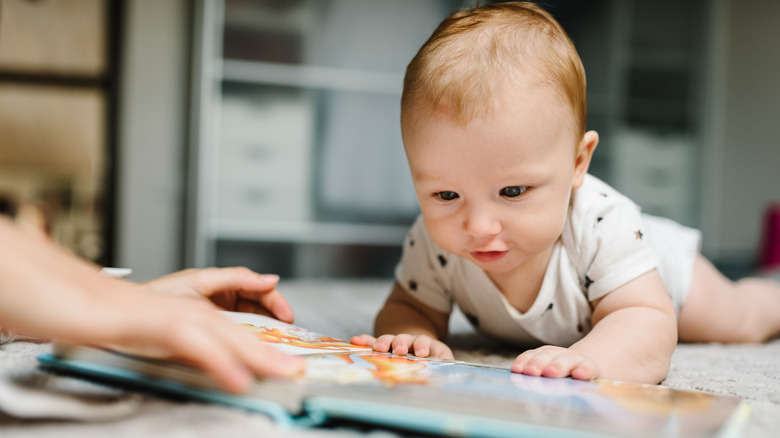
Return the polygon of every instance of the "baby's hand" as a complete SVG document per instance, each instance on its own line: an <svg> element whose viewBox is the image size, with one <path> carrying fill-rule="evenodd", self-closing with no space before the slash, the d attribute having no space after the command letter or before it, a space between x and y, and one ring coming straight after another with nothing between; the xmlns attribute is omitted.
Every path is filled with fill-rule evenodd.
<svg viewBox="0 0 780 438"><path fill-rule="evenodd" d="M407 334L391 335L383 335L378 338L365 334L350 338L352 343L372 347L374 351L381 352L391 352L398 355L413 354L419 357L430 357L446 359L455 359L451 350L445 343L424 335L415 336Z"/></svg>
<svg viewBox="0 0 780 438"><path fill-rule="evenodd" d="M600 377L600 371L596 363L584 355L574 350L555 346L544 346L536 349L525 351L516 358L511 367L513 372L534 376L541 376L555 378L561 378L569 376L579 380L589 380Z"/></svg>

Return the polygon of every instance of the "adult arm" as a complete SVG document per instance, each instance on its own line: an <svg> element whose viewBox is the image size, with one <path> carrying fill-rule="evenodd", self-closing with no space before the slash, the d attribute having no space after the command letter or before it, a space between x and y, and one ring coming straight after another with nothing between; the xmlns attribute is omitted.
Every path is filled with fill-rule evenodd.
<svg viewBox="0 0 780 438"><path fill-rule="evenodd" d="M110 278L98 273L95 267L51 243L44 237L23 232L8 220L0 218L0 326L26 335L49 338L61 341L109 347L147 356L179 360L192 364L206 371L228 391L239 392L247 388L253 375L290 376L299 373L304 366L300 359L283 355L218 313L209 301L161 294L148 287Z"/></svg>

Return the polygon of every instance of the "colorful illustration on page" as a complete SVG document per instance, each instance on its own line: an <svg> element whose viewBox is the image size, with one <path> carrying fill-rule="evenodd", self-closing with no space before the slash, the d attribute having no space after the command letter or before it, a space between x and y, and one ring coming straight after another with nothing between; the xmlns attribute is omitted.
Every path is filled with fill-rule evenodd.
<svg viewBox="0 0 780 438"><path fill-rule="evenodd" d="M285 347L292 347L294 350L290 353L297 354L311 354L323 352L337 352L364 351L368 348L334 338L325 336L303 329L298 330L286 328L282 328L260 327L249 324L241 324L256 335L263 341ZM317 350L301 352L296 349Z"/></svg>
<svg viewBox="0 0 780 438"><path fill-rule="evenodd" d="M342 384L347 383L370 382L389 387L399 385L425 385L430 383L430 368L439 366L452 365L454 362L408 356L398 356L387 353L370 352L348 353L314 357L309 359L306 374L306 380Z"/></svg>
<svg viewBox="0 0 780 438"><path fill-rule="evenodd" d="M288 354L305 355L339 352L370 351L368 347L356 345L345 341L327 336L268 317L252 314L229 312L223 312L232 320L256 335L262 340L271 344L276 348Z"/></svg>

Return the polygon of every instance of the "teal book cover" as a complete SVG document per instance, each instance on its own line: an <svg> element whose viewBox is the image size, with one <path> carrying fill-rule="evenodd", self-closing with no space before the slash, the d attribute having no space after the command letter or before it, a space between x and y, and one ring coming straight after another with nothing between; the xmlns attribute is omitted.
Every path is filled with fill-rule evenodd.
<svg viewBox="0 0 780 438"><path fill-rule="evenodd" d="M221 392L210 378L188 366L89 347L60 345L51 353L38 358L44 367L94 379L236 407L269 415L281 427L315 427L333 420L351 421L438 435L478 436L588 437L611 436L654 437L724 437L739 436L749 414L749 406L738 397L639 384L602 380L584 381L535 377L512 373L509 369L456 361L422 358L381 353L259 315L225 312L232 319L287 353L307 356L306 374L297 379L258 379L244 396Z"/></svg>

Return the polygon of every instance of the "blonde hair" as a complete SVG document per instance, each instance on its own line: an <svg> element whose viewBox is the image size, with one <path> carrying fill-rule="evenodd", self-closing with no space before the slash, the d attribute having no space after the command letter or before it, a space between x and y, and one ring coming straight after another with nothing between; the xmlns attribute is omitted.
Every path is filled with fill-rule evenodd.
<svg viewBox="0 0 780 438"><path fill-rule="evenodd" d="M580 138L585 132L587 120L586 86L584 68L573 44L558 22L542 8L530 2L511 2L488 5L470 10L458 12L445 19L436 29L407 67L401 104L402 114L413 107L432 110L445 105L450 115L461 124L492 111L501 95L514 84L523 82L551 86L563 105L571 108L575 130Z"/></svg>

